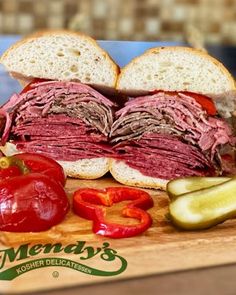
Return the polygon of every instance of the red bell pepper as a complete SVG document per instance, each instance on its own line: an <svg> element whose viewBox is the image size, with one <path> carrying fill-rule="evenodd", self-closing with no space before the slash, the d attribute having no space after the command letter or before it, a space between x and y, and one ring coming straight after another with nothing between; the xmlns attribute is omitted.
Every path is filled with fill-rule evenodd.
<svg viewBox="0 0 236 295"><path fill-rule="evenodd" d="M188 91L163 91L169 95L173 95L184 94L189 96L195 99L202 107L207 113L209 115L215 116L217 112L216 107L212 99L209 97L205 95L192 92ZM156 93L163 92L162 90L155 90L150 92L152 94Z"/></svg>
<svg viewBox="0 0 236 295"><path fill-rule="evenodd" d="M25 153L7 157L0 158L0 219L0 230L12 232L37 232L46 230L62 221L69 209L69 202L63 187L65 183L65 176L62 167L55 161L44 156L30 153Z"/></svg>
<svg viewBox="0 0 236 295"><path fill-rule="evenodd" d="M48 176L56 181L60 183L64 186L65 182L65 175L63 169L57 162L52 159L42 155L33 153L22 153L18 154L8 157L4 157L0 158L0 179L26 174L38 172Z"/></svg>
<svg viewBox="0 0 236 295"><path fill-rule="evenodd" d="M21 92L20 94L23 94L33 89L34 88L33 85L39 83L49 81L48 79L36 78L35 78L28 84L27 84Z"/></svg>
<svg viewBox="0 0 236 295"><path fill-rule="evenodd" d="M215 105L212 99L209 97L202 94L199 94L191 92L183 91L178 92L184 94L185 94L190 96L194 98L202 107L208 114L209 115L215 116L217 112Z"/></svg>
<svg viewBox="0 0 236 295"><path fill-rule="evenodd" d="M152 217L145 211L153 206L153 201L150 195L142 190L130 188L116 187L110 187L103 190L99 190L87 188L77 190L74 194L73 199L73 208L75 213L79 216L93 221L93 232L111 238L124 238L134 236L142 233L150 227L152 223ZM109 222L105 220L106 213L106 209L98 205L111 206L115 203L123 202L121 201L132 201L123 208L122 212L122 216L134 218L140 220L140 223L136 225L123 225Z"/></svg>
<svg viewBox="0 0 236 295"><path fill-rule="evenodd" d="M21 171L19 167L17 166L9 166L9 167L2 169L0 169L0 180L13 177L16 176L17 176L21 175ZM1 162L0 164L1 167ZM1 158L0 160L1 161Z"/></svg>

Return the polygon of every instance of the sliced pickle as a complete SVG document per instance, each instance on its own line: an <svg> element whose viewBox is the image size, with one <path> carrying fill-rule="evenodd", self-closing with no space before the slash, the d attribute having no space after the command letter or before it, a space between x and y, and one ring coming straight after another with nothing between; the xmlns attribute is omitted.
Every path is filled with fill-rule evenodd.
<svg viewBox="0 0 236 295"><path fill-rule="evenodd" d="M191 230L203 229L208 228L224 221L228 219L236 216L236 177L232 178L232 179L217 185L207 188L188 193L181 195L170 203L169 209L170 211L170 217L174 224L182 229Z"/></svg>
<svg viewBox="0 0 236 295"><path fill-rule="evenodd" d="M181 178L170 181L167 185L167 192L170 198L171 199L175 198L180 195L183 194L194 191L210 187L216 185L220 184L231 179L232 178L224 177L187 177L185 178Z"/></svg>

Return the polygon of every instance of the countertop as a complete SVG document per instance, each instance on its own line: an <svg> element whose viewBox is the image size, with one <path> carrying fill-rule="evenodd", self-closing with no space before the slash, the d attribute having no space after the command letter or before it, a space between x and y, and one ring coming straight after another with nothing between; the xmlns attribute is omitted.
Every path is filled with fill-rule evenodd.
<svg viewBox="0 0 236 295"><path fill-rule="evenodd" d="M108 294L117 295L128 295L132 294L139 295L191 295L208 295L212 294L219 295L235 295L236 285L235 279L236 269L236 265L230 265L226 266L221 266L204 269L198 269L181 272L164 274L127 280L117 281L106 283L64 289L58 290L35 293L35 295L72 295L76 294L83 295L93 294L100 295Z"/></svg>

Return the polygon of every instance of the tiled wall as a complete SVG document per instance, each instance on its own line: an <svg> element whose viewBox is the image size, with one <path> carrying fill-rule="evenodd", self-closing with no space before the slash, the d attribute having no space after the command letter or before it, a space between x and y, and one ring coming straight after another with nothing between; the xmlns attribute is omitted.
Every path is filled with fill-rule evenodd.
<svg viewBox="0 0 236 295"><path fill-rule="evenodd" d="M125 0L17 0L0 0L0 34L25 34L35 30L46 28L69 28L80 30L93 36L98 39L150 40L183 40L186 27L193 25L200 29L208 43L236 44L236 0Z"/></svg>

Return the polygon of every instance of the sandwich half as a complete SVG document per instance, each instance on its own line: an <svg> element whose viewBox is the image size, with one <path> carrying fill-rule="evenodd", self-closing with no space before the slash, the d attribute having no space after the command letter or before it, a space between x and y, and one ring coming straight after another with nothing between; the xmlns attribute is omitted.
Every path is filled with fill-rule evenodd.
<svg viewBox="0 0 236 295"><path fill-rule="evenodd" d="M188 176L212 176L235 173L235 163L232 155L235 147L235 139L232 128L228 122L236 108L236 91L234 79L222 64L207 54L197 50L183 47L167 47L163 48L154 48L149 50L129 63L126 67L122 69L118 79L117 88L120 92L129 96L129 100L123 108L116 112L116 119L112 126L110 135L117 158L110 163L110 172L116 180L124 184L145 187L165 189L167 182L171 179ZM223 160L225 153L230 154L230 162L226 165Z"/></svg>
<svg viewBox="0 0 236 295"><path fill-rule="evenodd" d="M5 52L0 61L11 75L19 80L22 84L27 85L20 94L15 94L0 109L1 150L7 156L20 152L37 152L51 157L60 162L69 176L88 179L94 179L102 176L109 171L109 162L113 152L108 142L108 138L113 121L113 115L116 105L97 90L103 91L111 90L115 88L119 68L102 48L101 49L93 39L87 36L67 31L45 31L28 37L20 41L11 47Z"/></svg>

